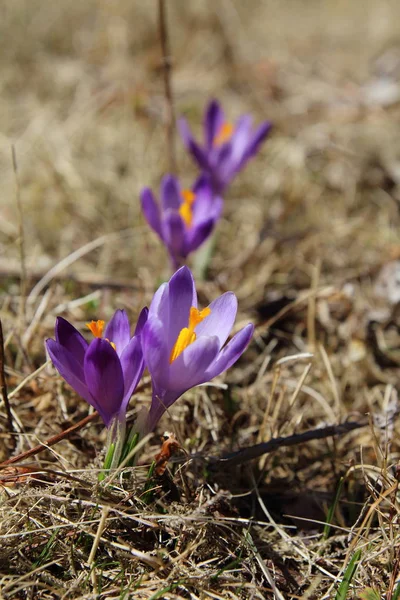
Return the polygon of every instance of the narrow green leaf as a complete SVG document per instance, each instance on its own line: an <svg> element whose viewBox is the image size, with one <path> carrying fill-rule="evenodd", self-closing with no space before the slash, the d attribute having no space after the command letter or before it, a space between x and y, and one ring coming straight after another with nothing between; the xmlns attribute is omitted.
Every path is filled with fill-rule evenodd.
<svg viewBox="0 0 400 600"><path fill-rule="evenodd" d="M346 600L350 584L353 577L357 569L359 561L361 557L361 551L360 549L355 552L348 565L346 569L342 580L334 600Z"/></svg>

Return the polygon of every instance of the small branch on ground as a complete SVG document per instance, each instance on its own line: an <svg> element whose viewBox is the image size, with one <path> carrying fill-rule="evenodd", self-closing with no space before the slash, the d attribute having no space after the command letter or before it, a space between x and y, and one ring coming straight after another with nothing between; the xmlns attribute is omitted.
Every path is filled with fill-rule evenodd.
<svg viewBox="0 0 400 600"><path fill-rule="evenodd" d="M8 429L10 436L13 448L15 448L16 444L16 440L14 435L15 431L13 421L10 404L9 402L7 386L5 374L5 359L4 342L2 326L1 319L0 321L0 389L2 397L5 407L7 418Z"/></svg>
<svg viewBox="0 0 400 600"><path fill-rule="evenodd" d="M175 174L177 170L176 168L175 145L174 139L175 127L175 119L171 79L172 63L169 44L166 9L165 0L158 0L159 28L162 54L163 64L164 86L166 111L166 133L169 164L169 169L171 173Z"/></svg>

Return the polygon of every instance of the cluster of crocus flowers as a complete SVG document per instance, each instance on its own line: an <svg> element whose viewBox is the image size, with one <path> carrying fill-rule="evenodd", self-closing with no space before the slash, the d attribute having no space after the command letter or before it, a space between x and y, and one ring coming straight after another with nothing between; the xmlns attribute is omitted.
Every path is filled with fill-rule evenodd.
<svg viewBox="0 0 400 600"><path fill-rule="evenodd" d="M160 203L158 204L152 191L148 187L141 191L141 202L144 215L151 228L155 231L167 249L174 268L184 264L189 254L196 250L211 234L221 214L222 208L222 200L221 195L237 174L257 152L271 129L271 123L265 122L253 130L251 115L243 115L234 123L227 121L223 109L217 101L212 100L206 109L204 120L204 143L200 144L195 140L185 119L181 118L178 123L180 133L185 146L201 170L201 175L191 189L182 189L177 178L171 175L166 175L161 182L160 195Z"/></svg>
<svg viewBox="0 0 400 600"><path fill-rule="evenodd" d="M209 381L233 365L245 350L253 334L253 324L248 324L226 343L235 321L237 309L237 300L234 292L226 292L202 310L198 306L196 289L191 271L185 266L179 269L167 283L162 284L154 296L149 309L141 312L134 335L130 335L130 325L125 311L118 310L104 330L104 321L93 321L87 325L94 337L88 343L79 331L63 318L57 317L54 340L49 338L46 342L47 350L55 367L68 384L84 399L97 410L109 430L116 422L115 435L124 436L127 407L145 368L150 372L152 383L152 400L145 416L135 430L140 436L153 431L164 412L183 394L189 389ZM121 450L124 444L117 442Z"/></svg>
<svg viewBox="0 0 400 600"><path fill-rule="evenodd" d="M215 193L222 194L236 175L257 152L271 130L271 122L264 122L253 130L251 115L243 115L233 124L226 119L223 109L217 101L211 100L205 112L203 127L204 131L204 140L203 144L198 143L193 136L186 120L182 117L178 123L181 136L185 146L202 171L209 176Z"/></svg>
<svg viewBox="0 0 400 600"><path fill-rule="evenodd" d="M191 189L182 189L178 179L171 175L166 175L162 180L160 188L160 202L158 203L151 189L146 187L141 193L142 210L151 228L156 232L167 248L174 268L180 266L190 253L197 249L211 233L220 215L222 207L222 199L214 194L207 177L200 177Z"/></svg>

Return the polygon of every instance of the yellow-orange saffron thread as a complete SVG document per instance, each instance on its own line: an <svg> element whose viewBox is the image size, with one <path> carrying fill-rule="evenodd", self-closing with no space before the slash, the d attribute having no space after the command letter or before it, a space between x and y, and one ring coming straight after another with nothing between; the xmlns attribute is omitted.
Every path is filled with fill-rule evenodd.
<svg viewBox="0 0 400 600"><path fill-rule="evenodd" d="M234 127L230 122L226 122L224 123L223 123L219 131L216 135L214 139L214 144L218 146L219 145L221 145L230 140L234 132Z"/></svg>
<svg viewBox="0 0 400 600"><path fill-rule="evenodd" d="M211 312L210 308L206 307L201 311L194 307L190 307L190 311L188 327L183 328L180 332L171 352L170 357L170 364L192 343L196 340L195 327L207 317Z"/></svg>
<svg viewBox="0 0 400 600"><path fill-rule="evenodd" d="M189 189L184 189L181 193L183 201L179 209L179 212L186 225L189 227L192 225L193 215L193 204L195 200L195 196L194 192Z"/></svg>

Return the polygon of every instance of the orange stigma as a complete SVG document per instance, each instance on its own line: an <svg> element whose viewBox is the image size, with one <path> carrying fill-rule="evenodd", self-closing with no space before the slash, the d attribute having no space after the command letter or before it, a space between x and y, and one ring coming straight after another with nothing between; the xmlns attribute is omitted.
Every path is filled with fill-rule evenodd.
<svg viewBox="0 0 400 600"><path fill-rule="evenodd" d="M194 192L189 189L185 189L181 191L182 198L183 196L183 201L179 209L179 213L186 225L189 227L192 225L193 215L193 204L195 200L195 196Z"/></svg>
<svg viewBox="0 0 400 600"><path fill-rule="evenodd" d="M103 334L104 324L105 326L105 321L103 320L98 320L96 321L92 320L91 323L85 323L88 328L96 338L101 338Z"/></svg>
<svg viewBox="0 0 400 600"><path fill-rule="evenodd" d="M227 122L223 123L219 131L214 138L214 144L218 146L221 145L230 140L234 132L234 127L231 123Z"/></svg>
<svg viewBox="0 0 400 600"><path fill-rule="evenodd" d="M210 308L206 307L201 311L194 307L190 307L190 311L188 327L183 328L180 332L171 352L170 357L170 364L192 343L196 340L196 334L194 330L196 326L204 320L211 312Z"/></svg>

